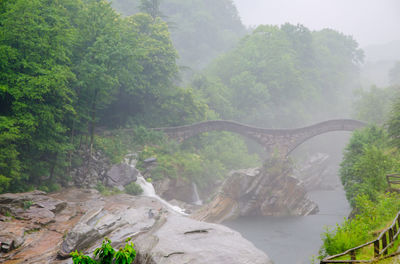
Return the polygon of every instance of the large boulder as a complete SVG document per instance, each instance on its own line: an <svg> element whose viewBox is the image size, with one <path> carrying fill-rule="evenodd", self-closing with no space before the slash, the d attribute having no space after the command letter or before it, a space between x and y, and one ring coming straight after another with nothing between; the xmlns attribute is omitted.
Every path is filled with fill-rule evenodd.
<svg viewBox="0 0 400 264"><path fill-rule="evenodd" d="M70 175L74 182L68 183L72 186L83 188L96 188L97 184L103 182L107 172L111 166L109 160L102 152L98 151L94 151L91 153L87 150L81 150L78 154L82 160L82 164L76 167L71 170Z"/></svg>
<svg viewBox="0 0 400 264"><path fill-rule="evenodd" d="M203 207L191 217L199 220L213 222L220 222L240 216L256 215L271 216L296 215L307 215L319 212L317 204L310 200L304 187L300 181L292 176L292 167L288 161L276 159L271 159L265 163L262 168L233 171L223 184L220 190L211 202Z"/></svg>
<svg viewBox="0 0 400 264"><path fill-rule="evenodd" d="M124 163L120 163L122 164L113 165L108 171L106 175L106 183L108 186L117 187L121 189L126 185L127 185L132 182L135 182L139 173L139 171L134 167Z"/></svg>
<svg viewBox="0 0 400 264"><path fill-rule="evenodd" d="M140 253L138 256L138 263L151 263L174 264L188 263L195 264L223 263L238 264L248 263L255 264L270 264L272 262L265 253L255 248L251 243L247 241L238 233L224 226L197 221L192 219L174 214L171 214L163 220L161 224L152 229L152 231L138 237L135 241L137 248Z"/></svg>

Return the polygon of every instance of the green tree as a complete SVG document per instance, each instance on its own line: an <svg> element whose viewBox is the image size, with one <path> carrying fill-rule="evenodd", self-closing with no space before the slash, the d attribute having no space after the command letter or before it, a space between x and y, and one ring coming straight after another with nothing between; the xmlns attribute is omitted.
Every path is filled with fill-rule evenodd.
<svg viewBox="0 0 400 264"><path fill-rule="evenodd" d="M393 146L397 147L397 149L400 149L400 97L398 93L393 103L393 104L387 124L388 129L388 133L391 139L391 142Z"/></svg>
<svg viewBox="0 0 400 264"><path fill-rule="evenodd" d="M115 0L112 5L124 15L132 15L141 11L151 15L153 18L158 17L164 18L171 26L171 36L174 44L180 56L179 63L185 70L186 75L192 76L193 72L189 69L196 70L204 68L209 62L220 54L227 51L233 47L246 32L246 30L240 19L236 8L234 4L231 0L193 0L189 1L185 0Z"/></svg>
<svg viewBox="0 0 400 264"><path fill-rule="evenodd" d="M379 193L382 193L387 187L387 183L385 177L387 173L391 173L398 169L396 157L392 150L388 149L388 136L385 130L376 126L372 126L363 130L354 132L354 133L349 143L346 147L340 169L340 177L345 190L347 198L352 206L355 207L355 198L359 195L366 195L370 200L375 201Z"/></svg>
<svg viewBox="0 0 400 264"><path fill-rule="evenodd" d="M159 17L163 17L162 12L161 14L160 8L161 0L140 0L139 10L144 13L148 14L152 17L154 21Z"/></svg>
<svg viewBox="0 0 400 264"><path fill-rule="evenodd" d="M72 102L74 94L69 85L74 76L69 67L69 55L73 44L74 30L68 22L67 7L63 1L46 2L38 0L29 1L20 0L16 1L5 1L0 12L0 47L1 52L0 67L0 100L5 106L2 110L2 129L6 134L2 135L0 145L8 145L4 151L9 154L2 155L0 163L7 164L6 170L10 172L4 177L19 179L22 172L32 180L37 179L39 176L52 178L60 156L65 155L69 147L66 134L68 129L64 122L67 116L73 113ZM23 160L20 171L16 158ZM13 182L13 187L17 189L17 183Z"/></svg>
<svg viewBox="0 0 400 264"><path fill-rule="evenodd" d="M357 99L354 104L354 118L365 121L371 123L382 125L386 122L389 116L395 95L395 91L394 87L380 88L372 86L368 92L363 90L357 91Z"/></svg>
<svg viewBox="0 0 400 264"><path fill-rule="evenodd" d="M230 118L259 126L278 127L298 126L311 119L319 120L329 115L336 115L344 112L344 108L349 106L346 98L351 95L352 81L357 74L357 70L362 59L362 52L358 49L357 44L352 38L331 30L311 32L303 26L286 24L280 27L276 26L260 25L250 34L242 39L234 49L215 60L204 72L205 77L200 83L197 78L192 85L198 85L204 95L210 94L209 89L204 80L211 80L219 85L212 88L214 93L213 98L225 98L229 101L232 112L231 116L226 115L226 110L217 113L223 118ZM212 109L224 109L223 106L208 105ZM316 113L315 108L321 109ZM221 99L220 103L225 104Z"/></svg>

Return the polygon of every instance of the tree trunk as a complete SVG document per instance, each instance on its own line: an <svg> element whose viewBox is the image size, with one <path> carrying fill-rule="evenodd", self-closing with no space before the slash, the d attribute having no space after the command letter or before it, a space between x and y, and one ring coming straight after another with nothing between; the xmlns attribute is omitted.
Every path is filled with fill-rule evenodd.
<svg viewBox="0 0 400 264"><path fill-rule="evenodd" d="M90 155L92 155L93 149L94 136L96 113L96 104L97 94L98 92L96 88L92 103L91 110L91 121L89 134L90 136Z"/></svg>

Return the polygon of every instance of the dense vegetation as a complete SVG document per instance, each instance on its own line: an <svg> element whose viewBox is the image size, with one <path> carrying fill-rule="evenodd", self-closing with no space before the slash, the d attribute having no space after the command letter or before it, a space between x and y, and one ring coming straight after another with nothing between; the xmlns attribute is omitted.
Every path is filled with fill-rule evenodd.
<svg viewBox="0 0 400 264"><path fill-rule="evenodd" d="M231 51L221 56L208 67L204 73L193 80L192 85L195 89L200 91L207 100L209 108L217 112L225 119L233 119L260 126L269 127L293 127L309 122L334 117L342 116L346 113L345 109L350 107L348 100L352 92L352 84L358 73L358 67L363 59L363 52L357 48L357 43L350 37L328 29L312 32L303 26L286 24L279 27L263 25L258 27L249 35L242 39L238 45Z"/></svg>
<svg viewBox="0 0 400 264"><path fill-rule="evenodd" d="M0 6L0 191L21 191L42 185L45 190L56 189L72 180L69 173L74 167L82 165L83 152L92 152L94 148L103 151L113 163L120 162L125 154L134 151L141 151L140 158L157 157L159 161L154 173L154 178L177 177L194 181L205 188L219 180L231 169L258 165L259 159L255 154L248 154L248 144L238 137L227 133L212 133L194 138L180 146L152 133L143 127L177 126L207 119L231 119L265 127L283 127L294 126L319 119L327 113L339 115L345 107L341 100L351 91L351 82L362 59L362 53L352 38L331 30L313 32L300 25L260 26L237 43L244 30L232 1L159 1L154 0L128 1L115 1L114 6L129 16L121 16L106 0L70 0L66 1L26 0L4 0ZM181 58L199 66L204 65L218 54L229 49L190 81L186 88L177 86L182 73L177 63L178 54L188 54ZM312 111L317 108L322 110L317 118ZM140 192L133 187L131 193Z"/></svg>
<svg viewBox="0 0 400 264"><path fill-rule="evenodd" d="M346 196L354 210L354 216L335 228L326 231L323 235L323 246L321 250L321 256L336 254L374 239L379 232L394 218L400 209L400 195L387 193L388 187L385 174L400 172L400 145L399 141L400 129L400 98L398 92L400 87L394 81L393 86L385 88L372 87L369 91L360 93L360 97L355 105L355 115L366 121L376 124L359 131L355 132L345 150L340 172L341 179L346 192ZM396 67L391 72L393 78L395 75Z"/></svg>
<svg viewBox="0 0 400 264"><path fill-rule="evenodd" d="M209 62L220 54L235 46L239 39L246 34L246 30L240 20L237 10L231 0L153 0L149 1L137 0L114 0L113 5L116 9L125 15L131 15L143 11L148 11L154 15L158 15L170 24L172 40L179 54L180 59L179 64L185 68L184 71L190 71L187 73L194 73L189 69L198 70L206 66Z"/></svg>
<svg viewBox="0 0 400 264"><path fill-rule="evenodd" d="M166 125L180 124L205 119L206 105L194 97L190 89L182 89L173 84L178 71L176 60L177 54L170 40L167 24L146 14L123 18L118 15L107 2L92 0L49 1L41 0L20 0L16 1L2 1L0 7L0 111L1 115L0 130L0 175L2 192L9 186L14 192L22 189L21 180L36 184L44 180L51 182L57 173L62 173L71 163L72 152L80 146L86 145L92 148L94 141L94 133L99 124L111 128L131 123Z"/></svg>

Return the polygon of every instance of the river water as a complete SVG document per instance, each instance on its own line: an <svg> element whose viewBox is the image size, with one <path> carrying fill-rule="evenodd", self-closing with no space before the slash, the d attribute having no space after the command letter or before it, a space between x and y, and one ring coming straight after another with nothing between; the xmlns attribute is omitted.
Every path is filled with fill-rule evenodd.
<svg viewBox="0 0 400 264"><path fill-rule="evenodd" d="M309 193L310 198L316 202L319 206L320 211L318 214L310 216L288 217L243 217L232 221L224 222L225 225L241 233L243 237L249 240L258 248L266 253L273 260L275 264L300 264L311 263L311 256L318 255L318 251L322 243L321 235L324 231L324 227L328 225L333 226L341 222L350 212L350 208L342 189L328 191L314 191Z"/></svg>

